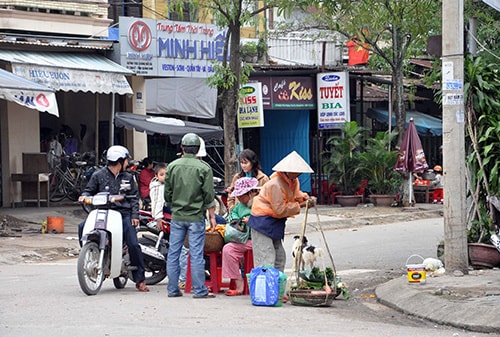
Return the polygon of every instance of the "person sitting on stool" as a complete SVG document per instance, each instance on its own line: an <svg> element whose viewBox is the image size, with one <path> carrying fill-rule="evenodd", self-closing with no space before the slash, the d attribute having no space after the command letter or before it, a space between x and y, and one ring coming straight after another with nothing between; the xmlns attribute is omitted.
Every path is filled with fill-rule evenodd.
<svg viewBox="0 0 500 337"><path fill-rule="evenodd" d="M433 170L435 174L435 178L431 181L431 186L435 187L434 188L433 195L433 204L439 203L442 204L443 202L444 195L443 190L443 182L444 184L442 173L442 168L440 165L436 165L433 169Z"/></svg>

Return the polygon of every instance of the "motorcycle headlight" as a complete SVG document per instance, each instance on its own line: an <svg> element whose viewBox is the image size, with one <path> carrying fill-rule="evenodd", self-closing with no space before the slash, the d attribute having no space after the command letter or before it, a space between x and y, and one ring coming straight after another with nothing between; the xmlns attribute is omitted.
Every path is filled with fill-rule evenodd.
<svg viewBox="0 0 500 337"><path fill-rule="evenodd" d="M97 194L99 195L95 195L92 200L92 204L97 206L102 205L106 205L107 201L107 195L101 195Z"/></svg>

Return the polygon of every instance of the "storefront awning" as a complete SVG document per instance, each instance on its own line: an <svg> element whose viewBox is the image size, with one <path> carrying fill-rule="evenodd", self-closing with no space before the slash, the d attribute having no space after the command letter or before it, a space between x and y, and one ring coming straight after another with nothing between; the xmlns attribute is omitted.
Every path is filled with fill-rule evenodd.
<svg viewBox="0 0 500 337"><path fill-rule="evenodd" d="M187 133L195 133L207 141L214 139L221 140L223 137L223 129L218 126L214 126L205 124L179 120L179 119L144 115L122 112L115 113L115 125L118 127L124 127L128 129L134 129L140 132L145 132L150 135L157 134L169 136L171 143L176 144L180 142L182 137Z"/></svg>
<svg viewBox="0 0 500 337"><path fill-rule="evenodd" d="M406 125L407 127L411 117L413 119L419 135L442 136L442 120L438 118L416 111L406 111ZM373 108L367 109L367 117L375 119L379 122L388 124L388 109ZM396 119L393 115L391 125L396 127Z"/></svg>
<svg viewBox="0 0 500 337"><path fill-rule="evenodd" d="M0 50L0 60L6 61L11 63L13 73L31 81L50 88L63 91L102 93L132 94L133 92L124 75L134 75L135 73L100 55L92 54L60 53L24 51Z"/></svg>
<svg viewBox="0 0 500 337"><path fill-rule="evenodd" d="M29 108L44 112L46 111L54 115L59 116L57 103L54 90L30 81L6 71L0 68L0 99L8 100Z"/></svg>

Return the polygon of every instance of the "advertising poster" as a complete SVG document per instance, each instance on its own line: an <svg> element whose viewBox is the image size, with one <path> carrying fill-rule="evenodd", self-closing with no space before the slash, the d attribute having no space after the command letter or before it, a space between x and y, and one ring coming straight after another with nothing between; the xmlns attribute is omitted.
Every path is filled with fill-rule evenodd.
<svg viewBox="0 0 500 337"><path fill-rule="evenodd" d="M312 77L281 77L255 77L258 81L262 83L263 105L265 109L281 110L306 109L316 109L316 103L315 90L314 82Z"/></svg>
<svg viewBox="0 0 500 337"><path fill-rule="evenodd" d="M350 118L349 89L348 72L334 72L330 73L321 73L317 74L318 124L318 129L331 129L342 128L345 122L349 122Z"/></svg>
<svg viewBox="0 0 500 337"><path fill-rule="evenodd" d="M237 116L238 128L260 127L264 127L263 105L262 100L262 84L259 82L252 83L248 83L240 88L240 98Z"/></svg>
<svg viewBox="0 0 500 337"><path fill-rule="evenodd" d="M166 77L188 77L205 78L214 74L213 62L222 61L222 56L226 33L225 29L220 29L216 25L191 22L185 22L128 17L120 17L119 25L120 43L120 57L121 65L133 71L138 75Z"/></svg>

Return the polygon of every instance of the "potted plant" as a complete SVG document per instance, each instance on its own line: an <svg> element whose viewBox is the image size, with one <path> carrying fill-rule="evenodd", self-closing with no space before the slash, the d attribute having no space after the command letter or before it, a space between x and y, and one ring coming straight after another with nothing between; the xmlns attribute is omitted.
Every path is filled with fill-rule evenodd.
<svg viewBox="0 0 500 337"><path fill-rule="evenodd" d="M323 153L324 158L323 165L323 170L328 176L330 182L334 182L342 194L335 197L341 206L345 199L349 199L355 205L349 204L351 206L357 205L361 200L361 196L355 196L355 190L360 185L361 179L361 174L358 168L360 163L360 149L364 136L365 129L361 127L354 121L350 122L346 122L341 130L341 134L330 137L326 143L328 150Z"/></svg>
<svg viewBox="0 0 500 337"><path fill-rule="evenodd" d="M257 43L255 42L248 42L240 46L240 55L242 60L248 63L255 63L257 62L258 52Z"/></svg>
<svg viewBox="0 0 500 337"><path fill-rule="evenodd" d="M482 267L500 266L500 254L490 242L490 234L498 229L500 217L498 217L500 189L498 165L498 155L500 151L500 143L496 133L500 119L496 112L498 108L497 98L500 87L500 76L494 67L494 62L483 56L469 57L464 60L466 87L465 113L467 120L467 136L468 153L467 160L469 197L471 201L470 205L467 232L469 258L472 265ZM481 250L481 262L479 259L478 250ZM488 82L488 86L483 85Z"/></svg>
<svg viewBox="0 0 500 337"><path fill-rule="evenodd" d="M394 166L397 160L398 152L393 150L389 150L389 145L396 135L387 131L377 133L375 138L370 138L364 152L360 154L360 161L358 169L364 179L368 180L369 197L372 203L376 206L390 206L394 201L395 195L401 184L401 175L394 171Z"/></svg>

